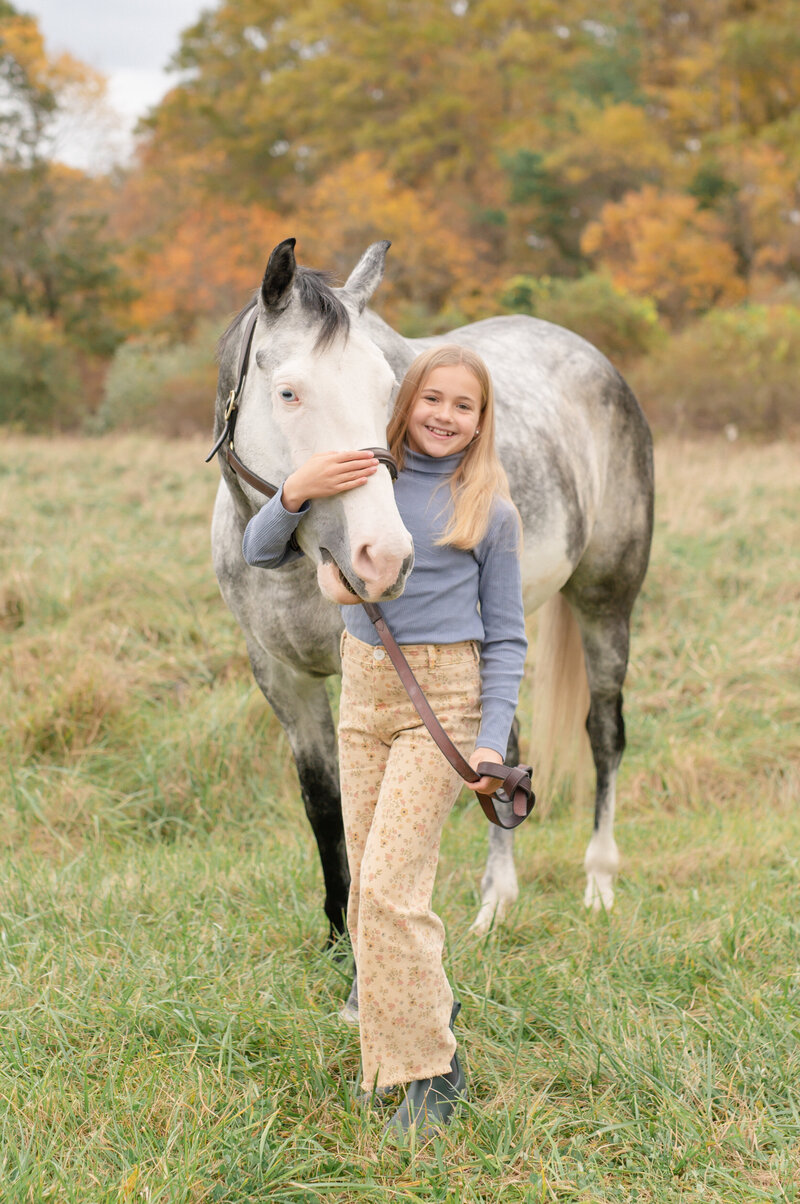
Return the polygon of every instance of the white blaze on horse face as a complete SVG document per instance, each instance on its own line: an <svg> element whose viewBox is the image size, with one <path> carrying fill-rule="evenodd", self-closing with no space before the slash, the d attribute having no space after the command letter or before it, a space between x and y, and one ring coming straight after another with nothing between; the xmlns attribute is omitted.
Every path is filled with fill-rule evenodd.
<svg viewBox="0 0 800 1204"><path fill-rule="evenodd" d="M318 352L310 339L294 343L291 354L272 366L270 388L270 414L291 459L282 477L316 453L384 446L389 405L395 381L393 372L374 344L352 327L346 341L339 339L332 346ZM321 591L333 601L343 604L359 601L342 580L342 573L364 599L375 601L398 595L404 584L414 546L396 508L389 472L383 465L363 485L329 499L317 499L303 523L302 544L318 561L318 580Z"/></svg>

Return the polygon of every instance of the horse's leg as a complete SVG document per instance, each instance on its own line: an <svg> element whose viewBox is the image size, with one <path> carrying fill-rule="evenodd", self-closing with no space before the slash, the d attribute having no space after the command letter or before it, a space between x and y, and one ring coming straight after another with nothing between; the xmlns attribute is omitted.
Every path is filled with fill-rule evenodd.
<svg viewBox="0 0 800 1204"><path fill-rule="evenodd" d="M513 832L490 823L488 856L484 874L481 883L481 907L469 931L479 935L486 933L493 924L501 922L508 908L518 898L518 887L513 856ZM514 766L519 763L519 722L515 716L511 730L505 764Z"/></svg>
<svg viewBox="0 0 800 1204"><path fill-rule="evenodd" d="M617 771L625 748L625 730L622 712L622 689L628 662L630 613L627 608L620 614L603 613L589 617L578 609L577 616L583 642L590 693L590 707L586 723L596 771L596 785L594 827L584 860L587 877L584 899L585 905L596 910L612 908L614 898L613 884L619 865L619 856L614 834Z"/></svg>
<svg viewBox="0 0 800 1204"><path fill-rule="evenodd" d="M294 756L305 810L318 846L325 887L325 913L329 922L328 944L332 944L344 933L349 883L349 875L341 810L335 730L323 677L296 670L278 661L253 641L247 643L255 678L286 732Z"/></svg>

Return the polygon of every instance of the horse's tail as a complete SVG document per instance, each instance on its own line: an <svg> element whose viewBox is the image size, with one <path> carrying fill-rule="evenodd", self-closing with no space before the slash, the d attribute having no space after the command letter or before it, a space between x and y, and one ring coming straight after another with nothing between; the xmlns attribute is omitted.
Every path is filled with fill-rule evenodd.
<svg viewBox="0 0 800 1204"><path fill-rule="evenodd" d="M590 750L585 724L589 706L589 690L579 627L563 594L557 593L546 602L539 611L535 656L530 756L534 770L534 784L541 812L546 813L554 792L570 779L576 800L584 798L590 771Z"/></svg>

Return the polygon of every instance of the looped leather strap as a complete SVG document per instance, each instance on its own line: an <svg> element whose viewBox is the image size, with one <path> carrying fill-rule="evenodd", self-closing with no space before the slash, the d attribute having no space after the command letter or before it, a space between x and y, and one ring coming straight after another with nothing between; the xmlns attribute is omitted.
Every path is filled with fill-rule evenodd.
<svg viewBox="0 0 800 1204"><path fill-rule="evenodd" d="M488 820L495 825L507 829L513 829L523 822L533 809L535 802L531 779L532 767L521 764L515 767L489 762L480 762L477 773L456 747L439 722L377 605L362 601L362 606L375 627L379 637L403 685L429 733L450 764L468 784L476 782L484 775L502 780L503 785L491 796L479 793L477 797ZM497 813L495 801L511 806L511 814L506 817Z"/></svg>

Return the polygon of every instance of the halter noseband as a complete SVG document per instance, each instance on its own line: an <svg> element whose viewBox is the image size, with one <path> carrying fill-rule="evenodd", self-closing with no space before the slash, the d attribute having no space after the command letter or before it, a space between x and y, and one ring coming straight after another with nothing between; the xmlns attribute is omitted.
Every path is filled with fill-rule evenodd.
<svg viewBox="0 0 800 1204"><path fill-rule="evenodd" d="M234 450L234 431L239 408L238 401L246 379L249 362L249 356L259 309L255 305L245 327L238 369L238 378L236 386L229 395L224 417L225 421L223 429L217 441L204 462L209 463L225 444L225 456L232 469L244 481L268 498L273 498L279 489L265 480L246 466ZM372 453L379 462L387 467L393 481L397 479L398 471L396 461L387 449L380 447L371 447L361 449Z"/></svg>

